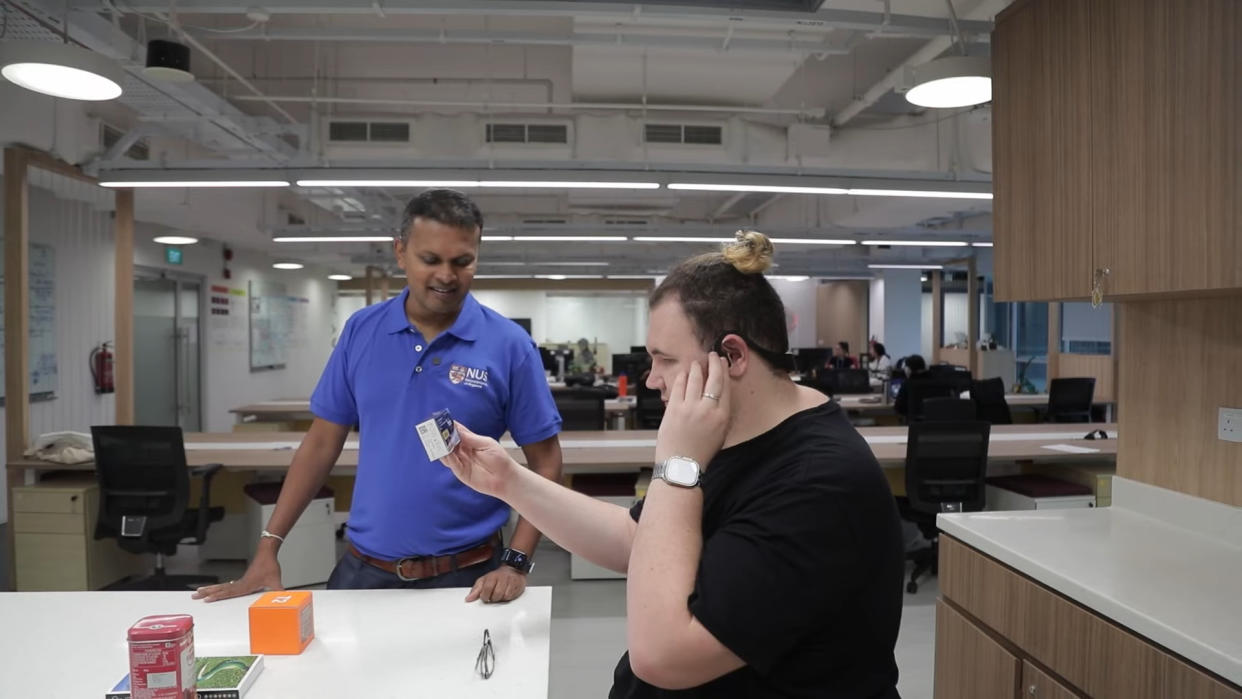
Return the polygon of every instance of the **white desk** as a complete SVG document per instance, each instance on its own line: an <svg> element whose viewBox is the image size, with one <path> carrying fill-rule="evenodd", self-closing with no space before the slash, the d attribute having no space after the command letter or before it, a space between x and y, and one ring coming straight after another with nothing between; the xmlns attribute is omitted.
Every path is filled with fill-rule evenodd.
<svg viewBox="0 0 1242 699"><path fill-rule="evenodd" d="M315 641L299 656L265 656L265 668L246 695L247 699L286 699L290 697L367 697L371 699L419 697L547 697L548 685L551 587L531 587L518 600L504 605L465 604L466 589L424 590L314 591ZM162 613L193 614L196 655L244 654L248 652L248 608L257 595L210 604L190 599L189 592L67 592L63 593L0 593L0 615L5 628L0 637L0 697L100 697L128 671L126 629L143 616ZM489 681L478 677L474 668L484 627L490 631L496 658L495 673Z"/></svg>

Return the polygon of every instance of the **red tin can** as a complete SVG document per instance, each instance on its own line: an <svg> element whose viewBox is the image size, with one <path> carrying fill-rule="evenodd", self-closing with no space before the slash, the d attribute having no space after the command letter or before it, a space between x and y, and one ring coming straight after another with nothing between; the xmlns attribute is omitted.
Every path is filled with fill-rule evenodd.
<svg viewBox="0 0 1242 699"><path fill-rule="evenodd" d="M128 629L131 687L131 699L195 699L196 694L193 619L189 614L148 616L141 619Z"/></svg>

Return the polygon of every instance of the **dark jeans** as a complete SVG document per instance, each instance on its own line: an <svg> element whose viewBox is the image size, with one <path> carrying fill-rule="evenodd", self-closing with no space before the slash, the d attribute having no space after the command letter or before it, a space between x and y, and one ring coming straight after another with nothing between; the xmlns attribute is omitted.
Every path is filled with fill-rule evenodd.
<svg viewBox="0 0 1242 699"><path fill-rule="evenodd" d="M471 588L481 576L499 567L502 550L501 546L496 546L492 559L464 568L429 578L412 581L403 581L395 575L366 563L347 551L337 563L327 583L327 589L424 589L462 587Z"/></svg>

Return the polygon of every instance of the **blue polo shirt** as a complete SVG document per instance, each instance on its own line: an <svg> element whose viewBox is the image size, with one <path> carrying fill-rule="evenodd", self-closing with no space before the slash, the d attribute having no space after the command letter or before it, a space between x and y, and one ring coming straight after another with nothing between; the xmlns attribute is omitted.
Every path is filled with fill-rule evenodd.
<svg viewBox="0 0 1242 699"><path fill-rule="evenodd" d="M520 446L558 435L562 421L547 384L536 345L521 327L479 303L469 293L453 326L429 343L404 315L408 287L400 296L362 309L350 316L312 396L310 406L316 416L339 425L359 425L359 463L348 524L350 542L363 553L390 561L410 555L440 555L470 548L506 523L509 509L502 501L477 493L460 482L446 466L428 460L414 426L446 407L455 419L477 433L498 438L507 430Z"/></svg>

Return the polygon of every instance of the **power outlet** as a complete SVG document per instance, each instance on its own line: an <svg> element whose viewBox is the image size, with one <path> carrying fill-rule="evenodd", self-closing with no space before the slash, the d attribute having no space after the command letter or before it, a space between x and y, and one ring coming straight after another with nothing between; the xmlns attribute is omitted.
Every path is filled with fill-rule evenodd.
<svg viewBox="0 0 1242 699"><path fill-rule="evenodd" d="M1242 408L1230 408L1220 407L1218 413L1219 413L1218 424L1218 439L1225 441L1242 443Z"/></svg>

